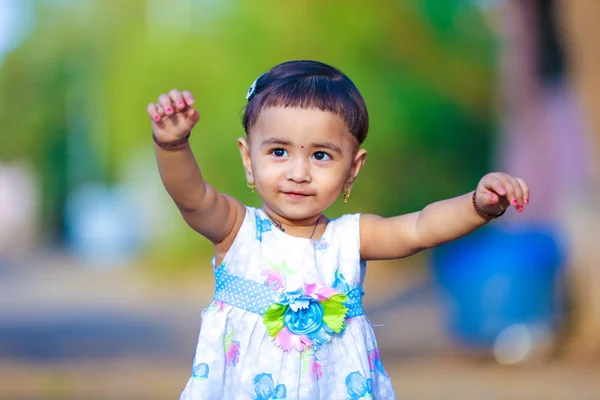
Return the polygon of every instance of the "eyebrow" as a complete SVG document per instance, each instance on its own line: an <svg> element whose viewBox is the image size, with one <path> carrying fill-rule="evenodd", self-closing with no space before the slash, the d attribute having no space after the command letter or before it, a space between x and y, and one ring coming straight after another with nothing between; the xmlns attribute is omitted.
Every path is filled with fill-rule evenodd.
<svg viewBox="0 0 600 400"><path fill-rule="evenodd" d="M293 144L289 141L277 138L270 138L263 141L260 146L262 147L275 144L278 145L289 145Z"/></svg>
<svg viewBox="0 0 600 400"><path fill-rule="evenodd" d="M342 151L340 147L331 142L324 142L320 143L313 143L312 145L313 147L330 149L331 150L338 153L338 154L342 154Z"/></svg>

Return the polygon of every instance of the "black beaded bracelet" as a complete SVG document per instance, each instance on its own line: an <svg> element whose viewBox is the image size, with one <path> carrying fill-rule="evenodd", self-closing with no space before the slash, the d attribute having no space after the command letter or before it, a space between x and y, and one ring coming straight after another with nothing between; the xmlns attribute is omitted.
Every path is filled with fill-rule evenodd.
<svg viewBox="0 0 600 400"><path fill-rule="evenodd" d="M168 150L172 150L182 146L183 145L188 142L191 132L189 132L183 137L173 142L166 143L162 142L161 143L153 133L152 135L153 139L157 146L158 146L163 149Z"/></svg>
<svg viewBox="0 0 600 400"><path fill-rule="evenodd" d="M476 200L476 191L474 191L472 197L472 203L474 208L478 215L479 215L483 218L489 221L490 220L496 219L503 215L506 211L506 209L496 215L491 215L486 213L482 211L477 207Z"/></svg>

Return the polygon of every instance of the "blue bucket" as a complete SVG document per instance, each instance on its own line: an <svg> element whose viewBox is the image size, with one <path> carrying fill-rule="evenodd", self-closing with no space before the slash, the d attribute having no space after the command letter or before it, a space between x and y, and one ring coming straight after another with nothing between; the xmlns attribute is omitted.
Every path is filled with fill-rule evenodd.
<svg viewBox="0 0 600 400"><path fill-rule="evenodd" d="M561 312L560 285L561 270L566 256L560 244L557 228L543 226L506 226L498 224L484 227L463 238L443 245L433 250L432 261L432 272L444 294L443 300L448 334L454 339L467 346L481 348L490 348L503 330L511 326L519 325L541 327L555 333Z"/></svg>

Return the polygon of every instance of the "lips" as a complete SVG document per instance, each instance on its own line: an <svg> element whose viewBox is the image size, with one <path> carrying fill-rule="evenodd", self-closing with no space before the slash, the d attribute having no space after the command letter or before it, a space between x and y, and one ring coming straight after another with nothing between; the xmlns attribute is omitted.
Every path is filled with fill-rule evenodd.
<svg viewBox="0 0 600 400"><path fill-rule="evenodd" d="M302 201L307 198L311 196L312 195L305 192L293 191L286 192L288 191L282 191L283 195L290 201L296 202L297 201Z"/></svg>
<svg viewBox="0 0 600 400"><path fill-rule="evenodd" d="M286 192L284 191L283 193L287 195L298 196L309 196L309 194L302 192L298 192L294 191Z"/></svg>

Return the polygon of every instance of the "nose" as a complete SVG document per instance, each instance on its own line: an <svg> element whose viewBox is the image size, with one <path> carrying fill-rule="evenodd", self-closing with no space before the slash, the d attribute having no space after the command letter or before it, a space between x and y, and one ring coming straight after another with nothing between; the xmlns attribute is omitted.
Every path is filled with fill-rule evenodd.
<svg viewBox="0 0 600 400"><path fill-rule="evenodd" d="M297 183L309 182L311 181L310 168L310 162L303 157L295 157L289 165L286 178Z"/></svg>

